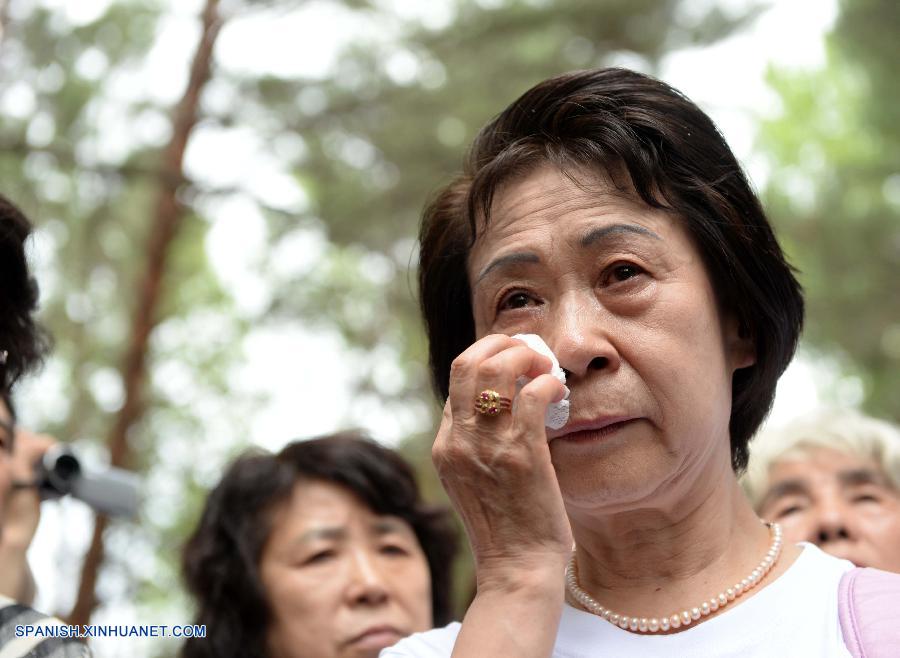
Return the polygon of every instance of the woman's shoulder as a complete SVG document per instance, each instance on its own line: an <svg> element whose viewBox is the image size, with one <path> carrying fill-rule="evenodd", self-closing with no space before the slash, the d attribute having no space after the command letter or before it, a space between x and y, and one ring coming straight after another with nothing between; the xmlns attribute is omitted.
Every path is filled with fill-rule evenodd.
<svg viewBox="0 0 900 658"><path fill-rule="evenodd" d="M383 649L378 658L449 658L461 627L460 622L453 622L444 627L433 629L429 631L414 634L402 640L391 648Z"/></svg>
<svg viewBox="0 0 900 658"><path fill-rule="evenodd" d="M900 655L900 626L897 615L900 608L900 575L871 568L855 568L845 573L840 582L838 596L839 619L845 642L852 655L874 658Z"/></svg>

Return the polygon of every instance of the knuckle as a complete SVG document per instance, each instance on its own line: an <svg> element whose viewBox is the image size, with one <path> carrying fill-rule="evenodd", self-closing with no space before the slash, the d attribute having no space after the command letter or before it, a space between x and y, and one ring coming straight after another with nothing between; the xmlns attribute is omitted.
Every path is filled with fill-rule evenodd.
<svg viewBox="0 0 900 658"><path fill-rule="evenodd" d="M439 471L444 470L449 470L463 461L464 461L466 450L457 442L435 442L432 448L432 462Z"/></svg>
<svg viewBox="0 0 900 658"><path fill-rule="evenodd" d="M478 365L478 373L479 377L490 380L501 378L504 373L504 368L502 363L496 358L491 358Z"/></svg>
<svg viewBox="0 0 900 658"><path fill-rule="evenodd" d="M516 445L511 445L496 450L490 461L492 470L498 473L502 473L507 477L531 472L532 462L525 450Z"/></svg>
<svg viewBox="0 0 900 658"><path fill-rule="evenodd" d="M464 355L458 355L451 363L450 373L451 379L458 379L465 378L472 369L472 362L471 358Z"/></svg>
<svg viewBox="0 0 900 658"><path fill-rule="evenodd" d="M552 360L548 357L542 354L536 353L535 359L536 363L540 364L540 368L546 373L550 373L553 368L553 364Z"/></svg>
<svg viewBox="0 0 900 658"><path fill-rule="evenodd" d="M444 461L445 449L443 444L436 442L432 445L431 454L432 463L436 466L440 464Z"/></svg>
<svg viewBox="0 0 900 658"><path fill-rule="evenodd" d="M465 451L459 441L453 441L449 436L444 440L435 441L433 446L431 446L431 458L435 465L440 464L450 464L459 461L461 454Z"/></svg>
<svg viewBox="0 0 900 658"><path fill-rule="evenodd" d="M524 405L530 407L540 404L542 401L542 397L538 390L534 387L525 387L518 393L518 401L520 405Z"/></svg>
<svg viewBox="0 0 900 658"><path fill-rule="evenodd" d="M436 470L440 473L444 471L448 461L448 456L446 446L435 444L432 448L431 454L432 462Z"/></svg>

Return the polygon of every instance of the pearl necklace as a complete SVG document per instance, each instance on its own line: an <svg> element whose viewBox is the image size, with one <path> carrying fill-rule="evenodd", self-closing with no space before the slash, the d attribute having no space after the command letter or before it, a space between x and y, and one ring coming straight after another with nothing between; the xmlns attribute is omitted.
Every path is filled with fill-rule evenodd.
<svg viewBox="0 0 900 658"><path fill-rule="evenodd" d="M618 614L600 604L580 586L577 575L576 557L574 551L566 569L566 583L568 592L588 611L625 630L647 634L663 632L689 625L725 606L760 583L777 561L782 548L782 529L777 523L767 523L772 535L772 542L765 556L756 568L744 579L696 607L667 616L650 618L641 618Z"/></svg>

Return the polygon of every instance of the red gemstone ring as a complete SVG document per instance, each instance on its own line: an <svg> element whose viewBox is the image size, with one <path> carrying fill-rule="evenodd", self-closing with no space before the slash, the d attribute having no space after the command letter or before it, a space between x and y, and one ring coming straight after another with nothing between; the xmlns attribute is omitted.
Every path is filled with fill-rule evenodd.
<svg viewBox="0 0 900 658"><path fill-rule="evenodd" d="M511 399L502 396L494 390L486 389L477 395L475 399L475 409L478 413L489 416L496 416L503 412L511 409Z"/></svg>

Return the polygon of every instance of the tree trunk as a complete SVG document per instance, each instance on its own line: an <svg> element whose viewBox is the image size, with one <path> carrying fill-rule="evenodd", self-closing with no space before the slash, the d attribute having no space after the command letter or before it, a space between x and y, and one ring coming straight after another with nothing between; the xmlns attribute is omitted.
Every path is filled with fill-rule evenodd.
<svg viewBox="0 0 900 658"><path fill-rule="evenodd" d="M162 168L159 178L159 194L149 233L146 267L136 293L136 305L128 347L123 366L124 401L108 437L110 460L114 466L127 466L130 455L128 432L140 419L143 412L142 391L146 375L146 361L149 337L157 321L157 310L162 294L161 284L165 270L168 251L177 233L184 213L177 200L177 190L183 179L183 157L190 134L197 122L199 100L203 89L210 77L213 48L222 24L218 11L218 0L207 0L202 16L202 35L193 59L187 89L173 113L173 135L163 154ZM97 603L95 588L104 556L104 532L109 519L97 514L92 540L84 561L76 602L68 618L70 624L87 624Z"/></svg>

